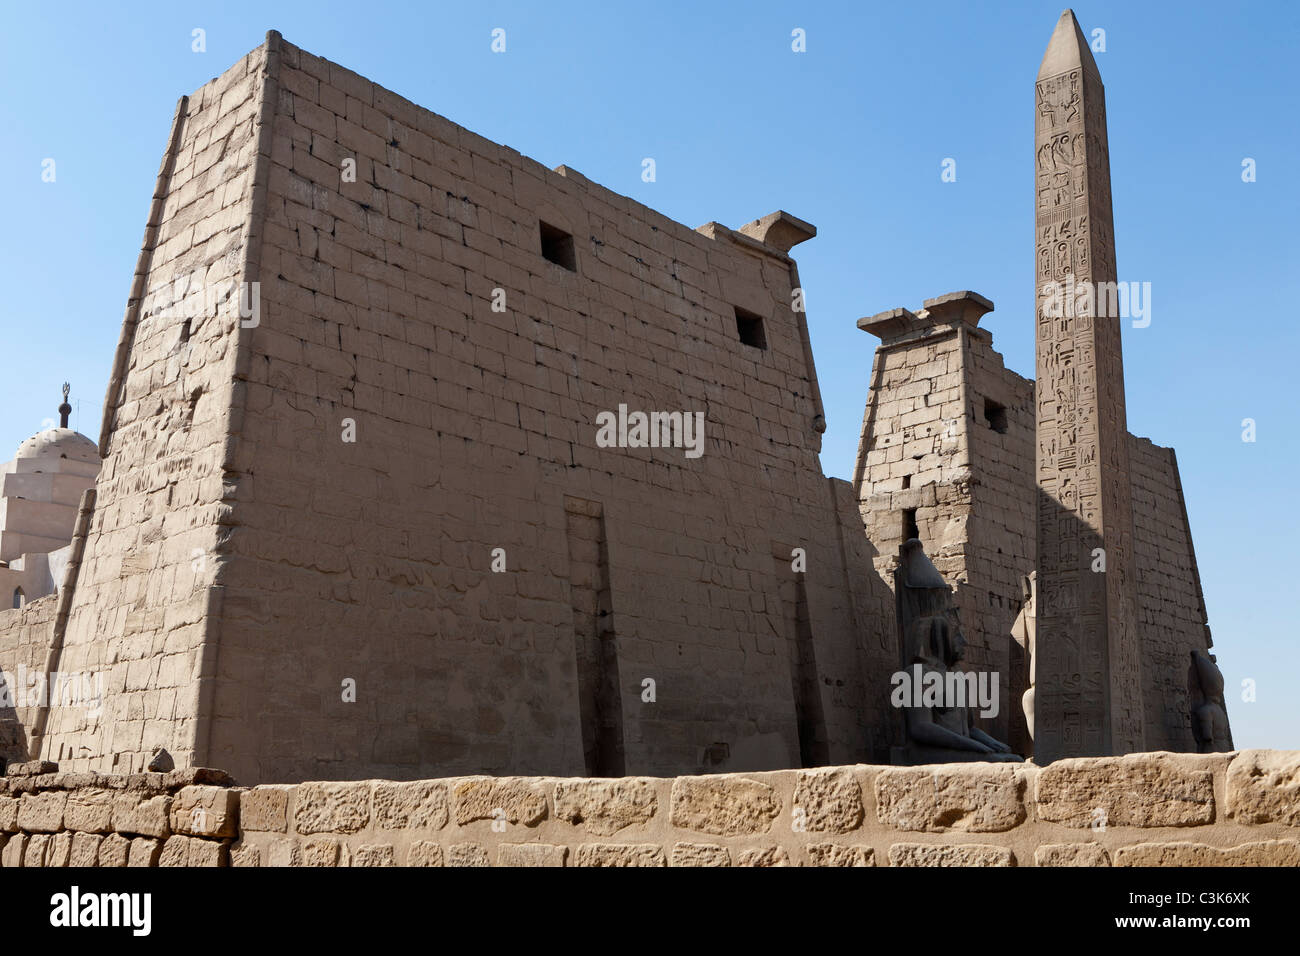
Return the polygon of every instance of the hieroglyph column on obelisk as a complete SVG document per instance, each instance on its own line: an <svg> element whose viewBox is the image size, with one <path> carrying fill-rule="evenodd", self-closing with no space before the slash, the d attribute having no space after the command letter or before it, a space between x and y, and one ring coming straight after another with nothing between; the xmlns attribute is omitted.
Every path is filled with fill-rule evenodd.
<svg viewBox="0 0 1300 956"><path fill-rule="evenodd" d="M1119 316L1113 307L1116 276L1104 89L1093 55L1071 10L1066 10L1052 35L1037 79L1035 100L1036 368L1037 583L1038 587L1034 758L1040 764L1059 757L1119 754L1143 749L1142 689L1137 629L1132 507Z"/></svg>

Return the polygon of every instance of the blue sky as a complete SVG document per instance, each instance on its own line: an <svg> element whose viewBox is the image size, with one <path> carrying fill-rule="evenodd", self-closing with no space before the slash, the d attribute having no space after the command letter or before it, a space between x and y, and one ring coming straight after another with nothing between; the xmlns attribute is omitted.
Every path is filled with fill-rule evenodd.
<svg viewBox="0 0 1300 956"><path fill-rule="evenodd" d="M97 439L104 391L174 104L261 42L267 29L551 167L563 163L690 226L713 220L736 226L781 207L817 225L820 236L796 249L828 424L822 459L828 475L850 476L875 339L855 329L856 318L958 289L976 289L998 305L983 322L1011 368L1033 375L1033 82L1061 3L658 3L647 4L433 3L5 4L0 50L0 194L10 227L0 231L0 259L9 291L0 316L0 460L55 414L61 381L73 382L74 426ZM1297 292L1300 4L1116 3L1075 7L1084 32L1105 29L1106 51L1095 55L1106 85L1119 279L1152 283L1152 324L1124 331L1129 430L1176 448L1237 746L1300 747L1300 636L1295 609L1297 522ZM491 30L506 29L506 53L491 53ZM191 52L191 30L206 30L206 53ZM1240 701L1241 680L1256 680L1257 701ZM1258 181L1242 183L1242 160L1255 159ZM791 52L793 29L806 30L807 52ZM657 182L639 178L645 157L656 160ZM956 183L939 178L944 158L956 160ZM1244 418L1256 420L1257 441L1242 442ZM56 161L56 182L40 180L45 158Z"/></svg>

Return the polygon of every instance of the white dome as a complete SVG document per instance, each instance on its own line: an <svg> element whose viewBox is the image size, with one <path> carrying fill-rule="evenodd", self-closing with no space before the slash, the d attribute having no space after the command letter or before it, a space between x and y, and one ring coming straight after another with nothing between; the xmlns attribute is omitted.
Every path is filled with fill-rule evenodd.
<svg viewBox="0 0 1300 956"><path fill-rule="evenodd" d="M16 454L16 459L57 460L63 458L76 461L99 464L100 460L97 444L88 437L69 428L51 428L35 435L22 442Z"/></svg>

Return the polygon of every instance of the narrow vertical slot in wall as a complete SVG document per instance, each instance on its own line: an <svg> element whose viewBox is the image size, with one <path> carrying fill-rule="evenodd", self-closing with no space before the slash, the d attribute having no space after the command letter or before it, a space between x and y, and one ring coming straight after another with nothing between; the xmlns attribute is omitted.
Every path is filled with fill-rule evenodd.
<svg viewBox="0 0 1300 956"><path fill-rule="evenodd" d="M603 508L600 503L566 496L566 529L570 568L570 586L574 628L579 706L583 748L587 776L616 777L625 774L623 719L614 618L609 583L609 563Z"/></svg>

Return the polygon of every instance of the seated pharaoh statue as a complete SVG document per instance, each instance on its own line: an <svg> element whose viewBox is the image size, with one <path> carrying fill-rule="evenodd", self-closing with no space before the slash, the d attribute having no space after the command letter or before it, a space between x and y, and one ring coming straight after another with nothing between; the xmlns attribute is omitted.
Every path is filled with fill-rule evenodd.
<svg viewBox="0 0 1300 956"><path fill-rule="evenodd" d="M979 761L1018 762L1023 758L1011 752L1010 747L976 727L972 711L980 676L995 687L997 675L978 675L960 670L966 647L949 586L925 554L919 539L911 539L902 545L895 580L899 632L903 639L902 670L894 676L895 692L892 698L904 711L905 747L895 748L893 763L907 765ZM913 688L910 696L903 688Z"/></svg>
<svg viewBox="0 0 1300 956"><path fill-rule="evenodd" d="M1192 662L1189 671L1189 698L1191 709L1191 721L1193 734L1200 753L1223 752L1233 749L1224 699L1224 678L1213 657L1192 649L1190 653Z"/></svg>

